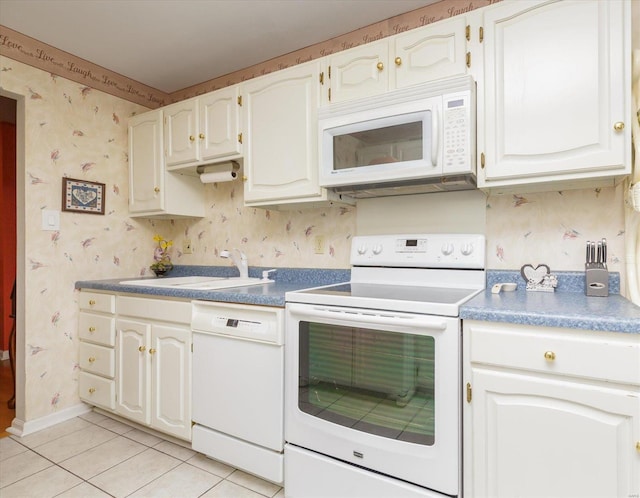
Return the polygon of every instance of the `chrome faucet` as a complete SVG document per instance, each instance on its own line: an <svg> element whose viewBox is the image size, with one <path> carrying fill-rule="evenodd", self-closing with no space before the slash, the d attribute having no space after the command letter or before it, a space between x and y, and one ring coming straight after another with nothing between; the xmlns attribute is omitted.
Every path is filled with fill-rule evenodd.
<svg viewBox="0 0 640 498"><path fill-rule="evenodd" d="M240 250L236 249L232 252L225 249L220 252L219 256L223 258L230 258L235 265L238 269L240 273L240 278L248 278L248 265L247 256Z"/></svg>

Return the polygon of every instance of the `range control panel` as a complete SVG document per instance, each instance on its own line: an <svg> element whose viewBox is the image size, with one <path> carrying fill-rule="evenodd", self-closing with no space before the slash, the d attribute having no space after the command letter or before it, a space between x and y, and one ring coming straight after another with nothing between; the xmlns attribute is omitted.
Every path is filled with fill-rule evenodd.
<svg viewBox="0 0 640 498"><path fill-rule="evenodd" d="M429 268L480 269L485 269L485 236L478 234L402 234L400 235L383 235L357 236L353 238L351 250L351 265L356 266L377 266Z"/></svg>

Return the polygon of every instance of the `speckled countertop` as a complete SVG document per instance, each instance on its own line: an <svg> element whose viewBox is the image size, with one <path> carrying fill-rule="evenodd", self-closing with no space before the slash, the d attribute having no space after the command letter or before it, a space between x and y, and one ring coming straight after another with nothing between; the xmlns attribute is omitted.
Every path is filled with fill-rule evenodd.
<svg viewBox="0 0 640 498"><path fill-rule="evenodd" d="M554 293L528 292L524 289L526 285L519 272L488 270L486 290L463 305L460 310L460 317L464 319L544 326L631 333L640 333L640 308L619 294L620 283L618 274L612 273L609 280L610 295L606 297L589 297L584 294L584 272L552 272L558 276L558 287ZM273 277L275 282L261 285L204 291L183 289L145 287L122 284L127 278L76 282L76 288L145 295L281 307L285 306L285 292L349 281L351 270L304 269L278 268ZM169 276L174 277L197 275L217 277L238 276L238 271L234 267L196 266L176 266ZM494 283L517 282L518 288L515 292L490 293ZM249 277L261 277L263 271L271 268L253 267L249 269Z"/></svg>
<svg viewBox="0 0 640 498"><path fill-rule="evenodd" d="M139 280L139 278L124 278L101 280L79 281L74 285L78 289L91 289L122 293L134 293L139 295L156 296L257 305L284 307L286 292L324 285L349 281L350 277L350 269L325 269L277 268L276 272L269 275L275 282L258 285L215 290L199 290L140 286L121 283L127 280ZM238 272L234 267L200 266L179 265L175 267L167 277L197 276L228 277L238 276ZM249 267L249 277L262 277L262 271L272 269L267 267Z"/></svg>
<svg viewBox="0 0 640 498"><path fill-rule="evenodd" d="M587 297L584 292L584 272L551 272L558 276L559 285L554 293L538 292L525 291L526 283L517 271L488 271L486 290L463 305L460 310L460 318L465 319L553 327L560 327L613 332L640 333L640 308L619 294L619 274L611 273L609 283L610 293L608 297ZM518 284L517 291L492 294L491 289L494 283L514 282Z"/></svg>

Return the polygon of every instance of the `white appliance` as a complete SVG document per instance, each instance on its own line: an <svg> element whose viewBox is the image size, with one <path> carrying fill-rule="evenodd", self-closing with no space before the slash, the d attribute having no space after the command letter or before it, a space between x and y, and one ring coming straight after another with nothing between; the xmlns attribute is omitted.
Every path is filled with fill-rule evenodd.
<svg viewBox="0 0 640 498"><path fill-rule="evenodd" d="M475 175L476 121L475 85L470 75L416 86L350 102L333 104L319 110L320 185L356 197L368 197L412 193L471 189L476 187Z"/></svg>
<svg viewBox="0 0 640 498"><path fill-rule="evenodd" d="M459 496L461 492L461 327L458 315L460 305L485 288L485 240L483 235L430 234L424 235L391 235L354 237L351 251L351 282L286 293L285 458L285 487L288 497L329 497L338 490L342 497L426 497Z"/></svg>
<svg viewBox="0 0 640 498"><path fill-rule="evenodd" d="M192 415L193 419L192 448L211 457L275 483L282 484L284 469L284 423L283 419L284 399L284 309L230 304L194 300L192 316L193 346L192 381Z"/></svg>

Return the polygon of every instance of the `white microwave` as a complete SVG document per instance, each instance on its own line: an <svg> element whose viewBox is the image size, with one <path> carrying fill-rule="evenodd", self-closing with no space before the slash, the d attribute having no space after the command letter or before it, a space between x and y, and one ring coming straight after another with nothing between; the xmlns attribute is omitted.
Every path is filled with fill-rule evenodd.
<svg viewBox="0 0 640 498"><path fill-rule="evenodd" d="M402 193L434 192L450 190L462 190L475 188L476 166L475 156L476 140L475 83L471 77L466 76L416 86L350 102L329 105L319 110L320 185L356 197L369 197Z"/></svg>

